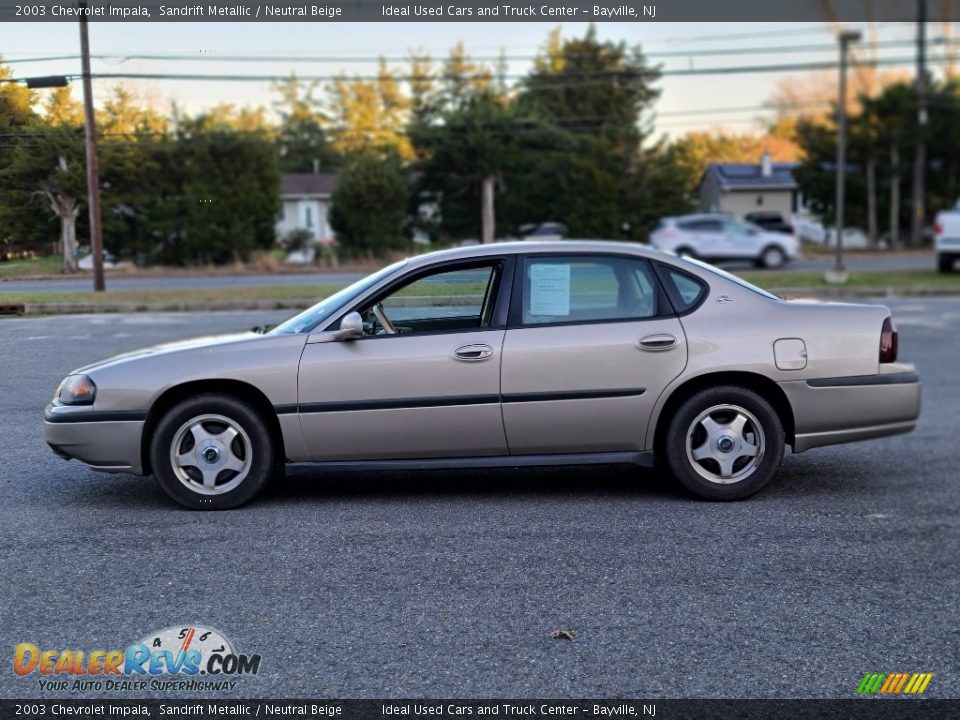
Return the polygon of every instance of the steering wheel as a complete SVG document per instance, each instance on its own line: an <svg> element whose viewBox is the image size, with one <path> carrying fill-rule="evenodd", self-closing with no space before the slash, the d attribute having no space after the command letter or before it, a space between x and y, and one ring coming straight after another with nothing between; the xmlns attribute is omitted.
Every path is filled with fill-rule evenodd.
<svg viewBox="0 0 960 720"><path fill-rule="evenodd" d="M385 333L390 335L397 334L397 330L396 328L386 315L382 303L377 303L371 308L377 320L380 324Z"/></svg>

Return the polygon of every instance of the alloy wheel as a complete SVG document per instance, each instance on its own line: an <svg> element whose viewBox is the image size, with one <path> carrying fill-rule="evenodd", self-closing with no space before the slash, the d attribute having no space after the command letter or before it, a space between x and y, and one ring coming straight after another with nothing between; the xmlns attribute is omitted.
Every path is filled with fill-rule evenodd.
<svg viewBox="0 0 960 720"><path fill-rule="evenodd" d="M753 474L763 458L765 443L764 433L760 423L754 415L741 406L724 404L712 406L700 413L688 427L686 438L687 458L692 468L703 478L713 483L730 484L741 481Z"/></svg>
<svg viewBox="0 0 960 720"><path fill-rule="evenodd" d="M248 476L253 458L250 439L245 430L230 418L216 414L206 414L189 419L183 423L174 435L170 450L171 467L178 480L191 491L206 495L219 495L233 490Z"/></svg>

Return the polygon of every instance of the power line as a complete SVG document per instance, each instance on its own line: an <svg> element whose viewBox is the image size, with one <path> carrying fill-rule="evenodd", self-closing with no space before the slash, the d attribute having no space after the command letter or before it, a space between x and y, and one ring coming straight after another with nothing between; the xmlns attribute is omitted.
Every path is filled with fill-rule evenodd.
<svg viewBox="0 0 960 720"><path fill-rule="evenodd" d="M225 54L152 53L133 52L129 53L104 53L91 55L92 59L127 61L131 60L248 63L267 62L290 62L314 64L349 63L410 62L416 56L374 56L255 54L245 55ZM830 52L835 50L835 42L799 45L697 49L642 52L645 58L674 58L742 56L773 54L802 54L820 52ZM481 55L468 57L470 62L535 61L544 55ZM5 65L79 59L80 55L57 55L4 60ZM913 40L890 40L874 43L873 48L882 49L913 47ZM939 38L933 43L946 44L958 44L957 39ZM441 66L444 58L435 61Z"/></svg>
<svg viewBox="0 0 960 720"><path fill-rule="evenodd" d="M617 118L611 115L556 116L548 119L534 118L516 118L476 123L463 123L432 126L430 130L449 130L454 131L468 128L503 129L538 132L548 129L555 124L565 129L593 127L596 123ZM827 101L805 101L793 103L785 103L777 107L766 105L713 108L703 108L655 113L655 117L672 117L692 115L713 115L748 112L771 111L775 110L782 114L790 112L800 112L804 109L829 105ZM143 138L158 137L173 140L202 140L215 137L220 133L233 131L201 131L194 135L177 135L177 131L144 131L122 132L106 130L97 134L101 138ZM326 126L321 129L326 133L403 132L410 130L407 125L380 125L358 126ZM52 137L79 139L79 127L76 135L64 134L62 130L39 130L10 133L0 133L0 139L25 138L36 140ZM250 131L247 135L261 135L256 131ZM534 125L527 128L519 126Z"/></svg>
<svg viewBox="0 0 960 720"><path fill-rule="evenodd" d="M589 78L650 77L720 75L795 72L806 72L837 69L837 61L819 61L813 62L698 68L631 70L611 70L572 74L555 83L558 88L582 84L581 80L589 82ZM288 75L180 73L112 72L108 73L92 73L90 78L99 80L110 79L166 80L226 82L284 82L290 79ZM426 79L419 76L392 74L383 79L378 75L340 75L298 75L296 79L306 82L362 81L372 82L384 79L396 82L406 82ZM853 62L849 66L865 68L907 66L914 64L913 57L896 57ZM466 75L454 79L463 81L480 80L492 81L501 80L528 80L531 76L511 74L501 75L485 73L480 75ZM949 63L951 58L931 58L929 63ZM425 78L437 82L450 82L450 78L438 77ZM537 82L539 88L549 88L550 82ZM81 75L67 74L69 79L79 79ZM595 84L608 84L601 80ZM19 79L9 79L15 83Z"/></svg>

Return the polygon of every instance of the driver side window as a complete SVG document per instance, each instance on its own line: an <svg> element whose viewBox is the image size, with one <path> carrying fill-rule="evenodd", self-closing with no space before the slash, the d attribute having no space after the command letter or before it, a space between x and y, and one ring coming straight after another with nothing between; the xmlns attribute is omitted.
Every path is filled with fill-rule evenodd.
<svg viewBox="0 0 960 720"><path fill-rule="evenodd" d="M454 332L482 328L490 324L500 270L499 261L479 266L448 268L417 278L399 288L394 289L361 311L364 323L364 335L368 336L438 332Z"/></svg>

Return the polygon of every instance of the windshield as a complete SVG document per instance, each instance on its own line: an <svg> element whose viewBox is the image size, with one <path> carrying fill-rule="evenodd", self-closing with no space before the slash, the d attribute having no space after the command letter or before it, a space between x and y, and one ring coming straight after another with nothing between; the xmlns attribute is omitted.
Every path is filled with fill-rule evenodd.
<svg viewBox="0 0 960 720"><path fill-rule="evenodd" d="M783 299L746 281L739 277L707 263L693 258L686 257L682 259L714 274L761 295L768 298L776 300L781 300Z"/></svg>
<svg viewBox="0 0 960 720"><path fill-rule="evenodd" d="M312 330L330 317L336 311L353 300L383 279L405 265L408 261L404 260L393 264L359 280L353 284L341 290L272 329L269 334L294 334Z"/></svg>

